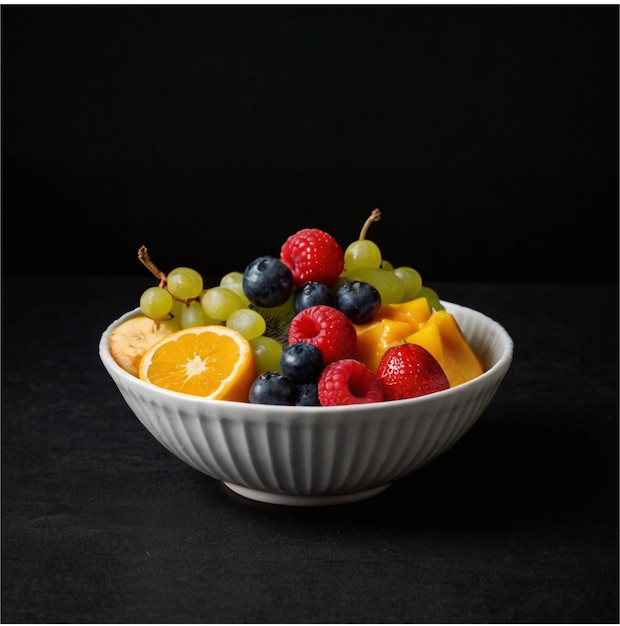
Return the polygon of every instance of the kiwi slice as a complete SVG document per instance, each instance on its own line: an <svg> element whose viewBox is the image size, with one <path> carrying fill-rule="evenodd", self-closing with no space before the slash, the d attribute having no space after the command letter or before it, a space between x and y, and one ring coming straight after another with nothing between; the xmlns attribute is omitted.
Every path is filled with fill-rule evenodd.
<svg viewBox="0 0 620 626"><path fill-rule="evenodd" d="M266 325L265 336L273 338L277 341L284 347L288 347L288 332L290 323L295 315L294 300L294 295L292 292L290 297L284 304L273 307L263 307L250 303L247 308L255 310L265 319Z"/></svg>

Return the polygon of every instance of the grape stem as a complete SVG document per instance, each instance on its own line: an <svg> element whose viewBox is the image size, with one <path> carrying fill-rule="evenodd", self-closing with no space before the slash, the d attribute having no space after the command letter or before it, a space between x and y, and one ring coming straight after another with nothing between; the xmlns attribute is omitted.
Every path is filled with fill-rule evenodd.
<svg viewBox="0 0 620 626"><path fill-rule="evenodd" d="M156 278L160 280L159 287L166 289L167 287L167 277L165 273L158 269L151 259L146 246L142 245L138 251L138 259ZM183 299L178 297L173 294L170 294L174 300L178 301L188 306L193 301L200 301L199 297Z"/></svg>
<svg viewBox="0 0 620 626"><path fill-rule="evenodd" d="M160 281L159 287L165 288L167 282L167 278L165 273L159 270L150 258L146 245L142 245L138 251L138 258L143 265Z"/></svg>
<svg viewBox="0 0 620 626"><path fill-rule="evenodd" d="M376 207L371 213L367 220L365 222L360 232L359 240L364 240L371 224L380 220L381 215L381 211Z"/></svg>

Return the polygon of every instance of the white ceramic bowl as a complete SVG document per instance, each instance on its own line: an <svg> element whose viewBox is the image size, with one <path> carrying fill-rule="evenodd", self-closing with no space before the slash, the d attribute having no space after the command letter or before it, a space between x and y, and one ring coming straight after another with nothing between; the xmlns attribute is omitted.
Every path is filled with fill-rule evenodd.
<svg viewBox="0 0 620 626"><path fill-rule="evenodd" d="M488 406L512 361L513 341L502 326L480 312L444 301L445 308L453 314L485 368L485 373L471 381L444 391L417 398L379 403L334 407L288 407L210 400L169 391L139 380L116 364L109 351L109 334L119 323L139 313L139 309L129 312L111 324L102 335L99 347L100 358L128 405L148 431L167 449L190 466L223 483L233 491L249 499L276 504L317 506L362 500L382 492L394 481L414 471L443 453L466 433Z"/></svg>

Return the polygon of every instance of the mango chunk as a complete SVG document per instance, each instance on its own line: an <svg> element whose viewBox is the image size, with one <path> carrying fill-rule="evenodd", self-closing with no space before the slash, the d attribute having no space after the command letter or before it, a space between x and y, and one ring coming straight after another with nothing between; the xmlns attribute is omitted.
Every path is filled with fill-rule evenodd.
<svg viewBox="0 0 620 626"><path fill-rule="evenodd" d="M425 296L401 303L387 304L382 305L371 322L363 325L356 325L358 345L356 358L367 365L375 373L380 361L387 348L403 342L407 336L418 330L423 323L428 320L433 312Z"/></svg>
<svg viewBox="0 0 620 626"><path fill-rule="evenodd" d="M456 320L452 314L444 310L434 312L420 329L407 337L405 341L420 345L425 348L437 359L449 380L451 387L464 383L482 374L484 370L481 363L469 344Z"/></svg>
<svg viewBox="0 0 620 626"><path fill-rule="evenodd" d="M365 364L371 371L376 372L381 358L388 347L404 342L405 337L411 333L411 327L407 322L388 319L380 319L361 325L356 325L357 337L357 346L356 359Z"/></svg>
<svg viewBox="0 0 620 626"><path fill-rule="evenodd" d="M479 376L484 370L453 315L445 310L433 311L425 296L402 303L382 305L372 321L366 324L356 325L357 339L357 359L367 365L371 371L376 372L382 356L389 347L406 341L420 345L428 350L439 363L446 374L452 387Z"/></svg>
<svg viewBox="0 0 620 626"><path fill-rule="evenodd" d="M414 343L427 349L435 358L444 369L444 362L445 362L442 338L439 327L436 323L426 323L417 331L406 337L407 343Z"/></svg>
<svg viewBox="0 0 620 626"><path fill-rule="evenodd" d="M400 303L382 305L374 318L388 319L406 322L411 326L411 332L415 332L419 328L421 324L427 321L431 315L432 311L427 299L425 297L422 297Z"/></svg>

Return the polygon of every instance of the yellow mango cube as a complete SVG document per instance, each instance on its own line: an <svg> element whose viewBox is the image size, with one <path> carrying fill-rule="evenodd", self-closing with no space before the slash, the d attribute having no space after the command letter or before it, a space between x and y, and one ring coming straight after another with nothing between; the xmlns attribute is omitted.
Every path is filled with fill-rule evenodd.
<svg viewBox="0 0 620 626"><path fill-rule="evenodd" d="M356 325L357 337L357 346L356 359L365 364L371 371L376 372L381 358L388 347L401 343L405 340L405 337L411 333L411 326L406 322L388 319L381 319L361 325Z"/></svg>
<svg viewBox="0 0 620 626"><path fill-rule="evenodd" d="M451 387L472 380L484 372L483 366L471 347L453 315L446 311L436 311L429 317L427 321L418 331L413 333L406 338L407 342L414 343L425 348L437 359L449 380Z"/></svg>
<svg viewBox="0 0 620 626"><path fill-rule="evenodd" d="M436 323L426 323L417 331L408 336L405 340L409 343L414 343L423 347L431 353L440 364L444 368L444 355L442 339L439 327Z"/></svg>
<svg viewBox="0 0 620 626"><path fill-rule="evenodd" d="M411 326L411 332L417 331L422 323L426 322L433 313L426 298L422 297L400 303L382 305L374 318L388 319L406 322Z"/></svg>

